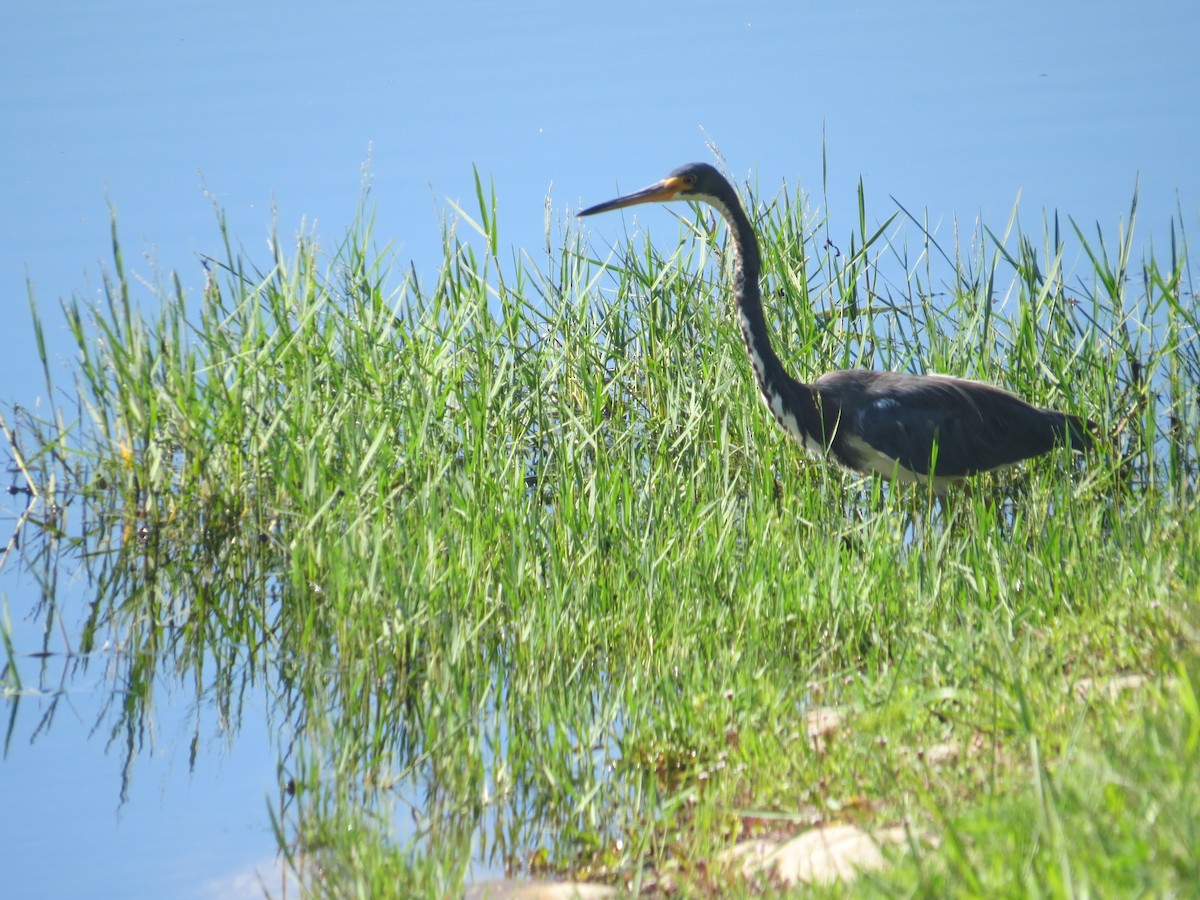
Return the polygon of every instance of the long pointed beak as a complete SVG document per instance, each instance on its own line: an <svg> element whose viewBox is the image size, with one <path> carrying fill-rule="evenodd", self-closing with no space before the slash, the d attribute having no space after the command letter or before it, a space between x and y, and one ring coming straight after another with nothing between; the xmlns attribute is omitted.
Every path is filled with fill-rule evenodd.
<svg viewBox="0 0 1200 900"><path fill-rule="evenodd" d="M650 186L635 192L585 209L578 213L579 216L586 216L643 203L668 201L676 199L679 193L685 186L682 178L676 177L669 177Z"/></svg>

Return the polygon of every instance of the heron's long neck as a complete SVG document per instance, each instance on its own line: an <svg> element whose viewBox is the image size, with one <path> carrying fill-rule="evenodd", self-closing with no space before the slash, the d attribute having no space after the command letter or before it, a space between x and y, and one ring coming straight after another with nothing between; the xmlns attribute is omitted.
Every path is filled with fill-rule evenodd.
<svg viewBox="0 0 1200 900"><path fill-rule="evenodd" d="M735 246L734 295L744 341L756 379L766 404L778 424L799 443L811 452L821 454L829 445L829 437L823 423L814 388L788 376L770 343L764 318L759 281L761 262L759 248L750 222L739 202L723 203L717 206L728 222Z"/></svg>
<svg viewBox="0 0 1200 900"><path fill-rule="evenodd" d="M770 343L764 318L759 281L761 265L760 253L750 221L740 204L721 204L718 208L729 224L736 251L733 278L734 295L745 345L759 386L768 403L791 382Z"/></svg>

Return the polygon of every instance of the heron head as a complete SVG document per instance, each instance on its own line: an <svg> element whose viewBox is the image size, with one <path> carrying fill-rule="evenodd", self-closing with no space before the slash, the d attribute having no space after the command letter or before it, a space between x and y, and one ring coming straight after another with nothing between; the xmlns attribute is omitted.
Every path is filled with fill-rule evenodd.
<svg viewBox="0 0 1200 900"><path fill-rule="evenodd" d="M719 187L728 184L714 167L706 163L690 163L674 170L663 179L643 189L585 209L578 214L586 216L643 203L677 200L702 200L720 195Z"/></svg>

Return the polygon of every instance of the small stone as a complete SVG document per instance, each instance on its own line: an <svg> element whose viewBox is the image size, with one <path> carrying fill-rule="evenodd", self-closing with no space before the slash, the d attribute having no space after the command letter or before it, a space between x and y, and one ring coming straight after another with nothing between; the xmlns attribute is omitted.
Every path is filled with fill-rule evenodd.
<svg viewBox="0 0 1200 900"><path fill-rule="evenodd" d="M937 766L952 763L958 759L960 751L957 744L950 742L943 742L928 748L924 753L924 759L928 764Z"/></svg>
<svg viewBox="0 0 1200 900"><path fill-rule="evenodd" d="M1145 684L1148 680L1147 676L1139 674L1130 674L1103 679L1083 678L1074 683L1074 691L1079 700L1088 700L1092 694L1096 694L1114 703L1122 693L1139 688Z"/></svg>
<svg viewBox="0 0 1200 900"><path fill-rule="evenodd" d="M790 887L799 884L828 884L839 880L847 884L855 880L860 871L876 871L884 868L886 862L879 848L880 842L895 843L898 836L903 841L903 829L886 829L876 837L851 825L832 825L809 830L783 845L769 859L781 881Z"/></svg>
<svg viewBox="0 0 1200 900"><path fill-rule="evenodd" d="M825 738L831 735L843 725L844 715L836 709L829 707L818 707L809 710L805 717L806 731L808 737L814 744L818 744Z"/></svg>
<svg viewBox="0 0 1200 900"><path fill-rule="evenodd" d="M476 883L467 887L462 900L601 900L618 896L616 889L606 885L565 882L529 882L512 879L503 879Z"/></svg>

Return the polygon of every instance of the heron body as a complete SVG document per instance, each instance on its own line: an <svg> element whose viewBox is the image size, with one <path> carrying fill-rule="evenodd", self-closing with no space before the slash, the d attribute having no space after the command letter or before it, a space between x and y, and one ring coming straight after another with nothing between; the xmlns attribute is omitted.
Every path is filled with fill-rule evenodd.
<svg viewBox="0 0 1200 900"><path fill-rule="evenodd" d="M994 386L962 378L862 370L841 370L828 373L809 384L789 376L770 343L763 312L759 283L761 259L754 230L732 185L711 164L693 163L680 168L649 188L582 210L582 217L639 203L681 200L707 203L716 209L728 224L734 247L733 293L744 343L765 403L781 428L816 457L830 458L849 470L904 482L931 483L937 494L944 494L950 484L971 475L1012 464L1047 452L1060 443L1083 452L1092 443L1081 418L1031 405L1015 395Z"/></svg>

